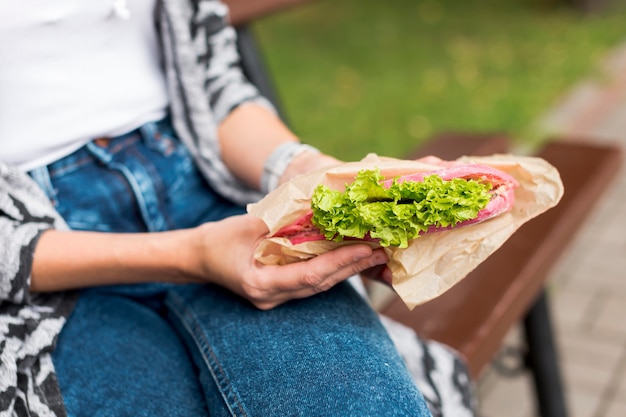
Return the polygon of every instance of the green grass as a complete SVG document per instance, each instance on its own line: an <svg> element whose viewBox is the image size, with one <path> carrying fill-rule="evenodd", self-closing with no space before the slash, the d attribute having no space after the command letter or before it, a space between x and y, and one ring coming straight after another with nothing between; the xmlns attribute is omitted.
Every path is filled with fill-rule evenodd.
<svg viewBox="0 0 626 417"><path fill-rule="evenodd" d="M361 158L367 151L392 156L402 156L436 132L454 130L507 132L520 142L533 143L542 138L535 123L576 81L591 74L608 51L626 39L626 13L608 12L591 16L583 16L564 8L539 7L534 0L324 0L314 2L262 20L254 28L271 71L290 125L304 140L334 155L348 160Z"/></svg>

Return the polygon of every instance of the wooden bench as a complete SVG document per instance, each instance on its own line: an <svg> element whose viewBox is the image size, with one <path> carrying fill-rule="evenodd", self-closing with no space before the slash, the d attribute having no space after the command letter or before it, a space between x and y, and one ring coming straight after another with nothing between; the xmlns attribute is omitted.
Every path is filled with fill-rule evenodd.
<svg viewBox="0 0 626 417"><path fill-rule="evenodd" d="M223 1L228 5L230 13L230 20L232 25L236 27L246 26L250 22L257 20L265 16L293 7L303 4L311 0L256 0L252 1L248 0L227 0Z"/></svg>
<svg viewBox="0 0 626 417"><path fill-rule="evenodd" d="M485 367L497 355L506 334L521 321L524 326L527 345L526 363L533 374L540 414L544 417L563 417L567 415L560 374L558 357L553 339L548 301L545 289L548 274L600 197L617 172L621 162L620 148L589 143L553 140L537 153L559 169L565 186L565 195L558 206L523 226L496 252L460 283L440 297L409 311L397 296L381 308L382 313L416 330L421 336L440 341L456 349L466 359L472 376L476 379ZM280 108L278 99L254 38L247 26L251 21L272 12L303 3L307 0L226 0L232 9L233 19L239 34L238 44L241 54L244 71L253 83ZM449 133L435 138L416 151L411 158L428 155L436 155L444 159L454 159L462 155L486 155L506 151L508 144L507 136L500 134L469 134Z"/></svg>

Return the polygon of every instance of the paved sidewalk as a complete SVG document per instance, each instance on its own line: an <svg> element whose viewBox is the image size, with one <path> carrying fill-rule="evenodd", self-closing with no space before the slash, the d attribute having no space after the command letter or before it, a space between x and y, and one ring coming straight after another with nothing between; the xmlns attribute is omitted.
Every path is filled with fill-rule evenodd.
<svg viewBox="0 0 626 417"><path fill-rule="evenodd" d="M555 324L569 409L571 417L626 417L626 169L622 168L620 176L552 273L548 289L552 300L552 313ZM602 69L606 76L601 80L584 80L567 95L561 104L552 109L540 123L546 130L561 138L573 138L620 143L626 150L626 43L614 49ZM489 369L478 384L481 417L530 417L536 415L532 386L527 375L509 378L501 376L493 369ZM515 345L519 339L517 330L511 333L508 343Z"/></svg>

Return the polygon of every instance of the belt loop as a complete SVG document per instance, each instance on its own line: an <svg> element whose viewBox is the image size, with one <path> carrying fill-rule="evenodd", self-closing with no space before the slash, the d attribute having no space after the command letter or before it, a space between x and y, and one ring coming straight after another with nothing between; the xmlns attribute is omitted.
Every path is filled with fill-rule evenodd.
<svg viewBox="0 0 626 417"><path fill-rule="evenodd" d="M151 121L143 124L138 128L140 133L140 135L145 144L151 144L155 142L155 134L159 131L159 127L156 122Z"/></svg>
<svg viewBox="0 0 626 417"><path fill-rule="evenodd" d="M85 148L92 156L103 164L108 165L113 159L113 155L106 150L106 149L99 146L92 141L85 144Z"/></svg>
<svg viewBox="0 0 626 417"><path fill-rule="evenodd" d="M43 190L46 195L51 201L55 201L56 197L56 192L52 184L49 171L48 166L42 166L29 171L28 173L31 177L39 186Z"/></svg>

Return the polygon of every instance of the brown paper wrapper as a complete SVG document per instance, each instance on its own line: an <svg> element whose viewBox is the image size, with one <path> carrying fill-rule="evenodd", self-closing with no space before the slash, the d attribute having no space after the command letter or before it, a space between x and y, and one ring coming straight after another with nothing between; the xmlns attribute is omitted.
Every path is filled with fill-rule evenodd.
<svg viewBox="0 0 626 417"><path fill-rule="evenodd" d="M520 183L515 192L515 203L511 211L481 223L451 230L427 234L411 241L406 249L391 247L384 248L389 258L388 266L393 274L393 287L404 302L411 309L442 294L466 276L499 247L524 223L556 205L562 197L564 190L558 171L545 160L535 157L499 154L485 157L463 157L458 160L465 163L478 163L494 167L508 173ZM267 224L271 235L282 227L292 223L310 210L310 198L315 188L319 183L338 190L344 190L345 184L351 182L360 170L377 168L385 178L440 169L440 165L432 164L425 160L410 161L381 157L371 154L359 162L351 162L297 177L282 185L259 202L248 206L248 212L260 218ZM333 242L329 241L315 241L292 245L286 238L269 238L262 241L255 253L256 260L264 264L283 264L306 260L342 245L354 244L354 241Z"/></svg>

